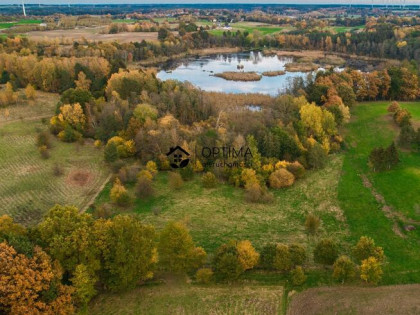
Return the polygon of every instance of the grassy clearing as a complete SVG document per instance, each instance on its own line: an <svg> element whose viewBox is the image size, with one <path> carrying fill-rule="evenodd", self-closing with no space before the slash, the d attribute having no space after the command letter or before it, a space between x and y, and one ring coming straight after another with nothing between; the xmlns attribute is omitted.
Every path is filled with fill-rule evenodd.
<svg viewBox="0 0 420 315"><path fill-rule="evenodd" d="M349 32L362 29L366 26L364 25L359 25L357 26L352 27L340 26L334 26L329 28L333 30L337 33L340 33Z"/></svg>
<svg viewBox="0 0 420 315"><path fill-rule="evenodd" d="M363 184L360 175L365 174L373 184L375 188L384 198L388 205L412 219L419 219L418 206L420 202L419 186L420 180L420 174L419 170L420 160L418 153L400 152L401 164L392 171L377 174L370 172L367 162L368 155L374 146L388 146L397 136L398 130L388 116L386 109L390 102L373 102L359 104L353 110L353 118L347 129L346 141L349 147L344 160L342 174L339 185L338 196L342 208L348 221L353 241L363 235L368 235L374 238L381 247L382 245L390 263L386 268L383 282L387 284L420 282L420 251L418 245L420 238L420 229L410 232L406 232L404 237L397 236L393 230L392 223L385 215L381 207L372 194ZM420 119L418 112L419 103L402 103L402 107L408 108L412 112L415 119Z"/></svg>
<svg viewBox="0 0 420 315"><path fill-rule="evenodd" d="M48 129L46 125L41 122L41 118L31 116L31 111L35 112L41 116L53 116L57 96L45 93L36 100L36 104L40 104L40 109L28 111L31 106L38 106L19 103L15 106L10 107L10 112L20 119L16 121L0 122L0 215L7 214L12 216L18 221L28 225L38 222L46 211L56 203L74 205L80 207L85 206L103 183L108 175L107 170L102 163L103 157L102 152L94 148L92 144L79 145L65 143L52 139L51 157L46 160L42 158L36 146L36 138L37 132ZM63 172L62 176L54 176L53 169L55 165L59 165Z"/></svg>
<svg viewBox="0 0 420 315"><path fill-rule="evenodd" d="M4 22L0 23L0 29L5 29L10 28L17 25L32 24L38 24L42 23L42 20L34 20L20 19L22 20L11 22Z"/></svg>
<svg viewBox="0 0 420 315"><path fill-rule="evenodd" d="M366 315L389 314L393 314L416 315L420 313L420 309L418 297L420 293L420 285L399 285L373 288L345 287L316 288L305 291L293 297L287 315L326 315L341 314L345 315L360 314Z"/></svg>
<svg viewBox="0 0 420 315"><path fill-rule="evenodd" d="M332 157L328 167L321 171L308 172L305 178L296 182L291 188L273 192L276 198L272 204L252 204L244 202L244 190L225 184L220 184L216 189L203 189L199 176L188 182L179 191L174 191L169 188L167 182L167 173L160 172L154 182L156 193L155 197L145 200L136 200L135 206L131 210L139 215L143 221L155 225L159 230L169 221L184 221L188 226L195 241L207 251L211 253L220 245L231 239L248 239L259 249L268 242L283 242L287 243L296 242L312 246L304 230L304 221L307 214L313 212L321 217L323 222L321 234L333 236L344 243L347 236L347 227L341 209L337 207L337 187L343 156L337 155ZM109 201L109 195L110 185L107 185L96 201L96 205Z"/></svg>
<svg viewBox="0 0 420 315"><path fill-rule="evenodd" d="M281 314L281 305L283 290L281 286L236 285L232 286L220 286L216 285L202 286L187 284L183 281L175 281L171 280L164 285L153 285L145 286L123 294L107 294L101 295L91 303L89 315L129 315L140 314L144 315L189 314L215 315L216 314L261 314L274 315Z"/></svg>
<svg viewBox="0 0 420 315"><path fill-rule="evenodd" d="M239 30L242 32L248 31L246 32L250 33L254 33L252 32L256 31L260 32L262 35L267 35L277 33L282 31L286 28L273 25L248 22L240 22L236 23L233 23L229 25L232 27L231 32L235 32ZM226 32L229 30L219 29L216 29L208 31L214 35L221 36L222 36L224 32Z"/></svg>

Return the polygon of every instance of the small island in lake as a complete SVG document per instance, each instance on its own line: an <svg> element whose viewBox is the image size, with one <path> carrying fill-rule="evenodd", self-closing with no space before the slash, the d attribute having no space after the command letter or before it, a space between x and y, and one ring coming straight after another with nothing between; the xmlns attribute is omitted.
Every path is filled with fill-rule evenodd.
<svg viewBox="0 0 420 315"><path fill-rule="evenodd" d="M261 74L264 76L272 77L284 75L287 73L283 70L277 70L275 71L266 71Z"/></svg>
<svg viewBox="0 0 420 315"><path fill-rule="evenodd" d="M263 76L255 72L239 72L227 71L229 72L216 73L214 76L222 78L226 80L235 81L260 81L262 77Z"/></svg>

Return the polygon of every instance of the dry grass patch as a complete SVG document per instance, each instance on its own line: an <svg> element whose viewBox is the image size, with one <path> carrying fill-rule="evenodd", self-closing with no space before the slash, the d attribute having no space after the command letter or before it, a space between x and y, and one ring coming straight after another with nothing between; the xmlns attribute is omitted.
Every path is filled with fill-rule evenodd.
<svg viewBox="0 0 420 315"><path fill-rule="evenodd" d="M240 314L255 315L259 314L274 315L281 313L281 301L284 289L280 286L216 286L217 285L205 286L190 285L185 284L167 284L156 286L145 286L129 292L121 294L111 294L101 295L91 303L89 315L129 315L140 314L144 315L191 314L209 315Z"/></svg>
<svg viewBox="0 0 420 315"><path fill-rule="evenodd" d="M263 76L266 76L271 77L285 75L286 73L286 72L282 70L279 70L275 71L267 71L262 73Z"/></svg>
<svg viewBox="0 0 420 315"><path fill-rule="evenodd" d="M337 314L350 315L354 314L361 315L393 314L398 315L416 315L420 314L420 305L419 301L420 291L420 285L416 284L414 285L402 285L366 288L360 287L341 287L315 288L307 290L293 297L289 306L288 315L333 315Z"/></svg>
<svg viewBox="0 0 420 315"><path fill-rule="evenodd" d="M218 73L214 74L214 76L222 78L226 80L233 81L257 81L261 80L262 76L259 74L255 72L225 72L221 73Z"/></svg>

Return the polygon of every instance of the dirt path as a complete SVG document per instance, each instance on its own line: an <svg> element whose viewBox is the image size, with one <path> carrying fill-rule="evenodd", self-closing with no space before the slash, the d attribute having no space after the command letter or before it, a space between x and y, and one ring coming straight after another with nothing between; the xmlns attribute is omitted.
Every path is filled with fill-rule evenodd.
<svg viewBox="0 0 420 315"><path fill-rule="evenodd" d="M406 218L403 214L399 212L394 210L392 206L387 205L385 199L381 194L377 192L368 178L365 174L361 174L360 176L362 180L364 186L369 190L376 200L380 205L383 212L385 213L386 217L390 219L393 223L393 230L395 234L401 237L405 238L405 235L401 229L400 224L399 226L398 221L402 222L408 227L414 225L420 225L420 221L416 221L411 219Z"/></svg>
<svg viewBox="0 0 420 315"><path fill-rule="evenodd" d="M82 213L86 211L89 207L90 205L94 203L95 200L99 194L104 188L105 186L110 180L112 176L112 174L108 174L110 175L105 179L103 183L97 190L93 196L87 201L86 205L81 208L80 211Z"/></svg>

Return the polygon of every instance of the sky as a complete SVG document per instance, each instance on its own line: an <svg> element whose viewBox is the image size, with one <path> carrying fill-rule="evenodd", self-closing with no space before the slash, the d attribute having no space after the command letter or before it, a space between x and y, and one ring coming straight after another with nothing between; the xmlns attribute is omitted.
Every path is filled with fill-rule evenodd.
<svg viewBox="0 0 420 315"><path fill-rule="evenodd" d="M120 4L124 3L137 4L147 4L166 3L170 4L195 3L253 3L257 4L268 3L275 3L279 4L283 3L292 4L342 4L351 2L355 4L371 4L372 0L279 0L207 0L118 0L46 0L24 0L25 3L44 4L75 4L79 3L90 4L98 4L102 3L107 4ZM420 0L373 0L374 4L399 4L404 1L406 5L413 4L420 5ZM20 4L23 0L0 0L0 4Z"/></svg>

